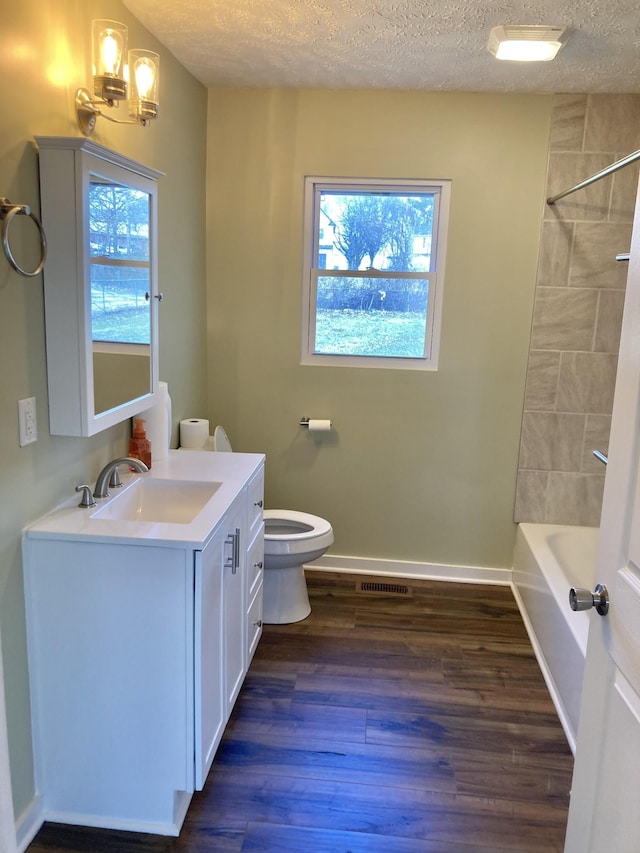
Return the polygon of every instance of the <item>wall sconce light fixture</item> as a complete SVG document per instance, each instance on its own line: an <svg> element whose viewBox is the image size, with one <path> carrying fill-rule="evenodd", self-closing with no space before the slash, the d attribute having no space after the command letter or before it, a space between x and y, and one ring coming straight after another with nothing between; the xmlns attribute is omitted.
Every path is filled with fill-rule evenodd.
<svg viewBox="0 0 640 853"><path fill-rule="evenodd" d="M494 27L490 32L489 40L487 48L497 59L516 61L549 61L554 59L566 39L564 28L539 25L507 25Z"/></svg>
<svg viewBox="0 0 640 853"><path fill-rule="evenodd" d="M76 92L76 113L79 126L86 136L93 132L98 116L102 116L115 123L148 125L151 120L157 117L159 98L159 55L151 51L136 49L127 50L127 26L118 22L105 20L95 20L92 24L92 67L94 90L93 97L86 88L79 88ZM117 108L120 101L127 99L129 93L129 119L118 119L106 112L104 108Z"/></svg>

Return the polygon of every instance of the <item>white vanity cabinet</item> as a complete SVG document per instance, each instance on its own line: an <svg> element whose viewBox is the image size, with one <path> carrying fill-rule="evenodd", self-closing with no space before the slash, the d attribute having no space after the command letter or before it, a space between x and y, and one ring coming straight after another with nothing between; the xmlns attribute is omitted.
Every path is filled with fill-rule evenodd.
<svg viewBox="0 0 640 853"><path fill-rule="evenodd" d="M141 523L139 534L126 536L119 521L95 521L73 501L72 507L46 517L26 530L23 542L36 781L44 820L172 835L178 835L194 790L202 789L248 666L249 614L261 623L255 572L248 569L249 551L260 563L262 522L253 505L255 482L262 483L263 457L251 454L182 454L172 450L170 462L159 462L147 476L188 478L194 455L201 456L200 478L223 482L213 500L209 530L206 511L198 517L199 528L194 534L189 525ZM246 457L220 464L245 466L231 488L209 459L219 456ZM79 531L60 533L66 519L85 512Z"/></svg>

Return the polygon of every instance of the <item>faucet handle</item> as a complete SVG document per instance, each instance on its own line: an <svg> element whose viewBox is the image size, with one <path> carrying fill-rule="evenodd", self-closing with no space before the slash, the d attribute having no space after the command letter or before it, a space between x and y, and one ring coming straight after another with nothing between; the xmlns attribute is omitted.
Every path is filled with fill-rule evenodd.
<svg viewBox="0 0 640 853"><path fill-rule="evenodd" d="M83 492L82 498L78 506L84 508L95 507L97 504L93 496L90 486L85 484L75 486L75 492Z"/></svg>
<svg viewBox="0 0 640 853"><path fill-rule="evenodd" d="M113 470L110 477L109 484L109 488L119 488L123 487L118 467L116 466Z"/></svg>

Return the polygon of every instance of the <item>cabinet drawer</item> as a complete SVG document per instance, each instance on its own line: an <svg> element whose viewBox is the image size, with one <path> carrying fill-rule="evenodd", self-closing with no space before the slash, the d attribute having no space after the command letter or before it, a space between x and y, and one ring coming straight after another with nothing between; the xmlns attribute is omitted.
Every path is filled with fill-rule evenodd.
<svg viewBox="0 0 640 853"><path fill-rule="evenodd" d="M260 470L248 486L248 523L251 537L254 531L262 521L263 514L264 492L264 471Z"/></svg>
<svg viewBox="0 0 640 853"><path fill-rule="evenodd" d="M247 620L247 629L248 633L247 640L247 667L249 666L262 633L263 593L263 585L261 581L248 611Z"/></svg>
<svg viewBox="0 0 640 853"><path fill-rule="evenodd" d="M248 549L247 554L247 586L248 594L247 601L251 601L257 588L258 584L262 583L264 568L264 541L263 537L264 529L264 525L260 525L251 544Z"/></svg>

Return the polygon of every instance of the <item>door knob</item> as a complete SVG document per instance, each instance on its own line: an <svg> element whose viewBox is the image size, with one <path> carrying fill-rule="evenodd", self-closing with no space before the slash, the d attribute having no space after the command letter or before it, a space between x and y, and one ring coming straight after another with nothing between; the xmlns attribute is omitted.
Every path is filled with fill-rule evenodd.
<svg viewBox="0 0 640 853"><path fill-rule="evenodd" d="M571 588L569 592L569 600L570 606L573 611L580 611L589 610L594 606L599 614L603 616L607 614L609 607L609 598L606 586L602 584L597 584L593 593L589 590L584 588Z"/></svg>

